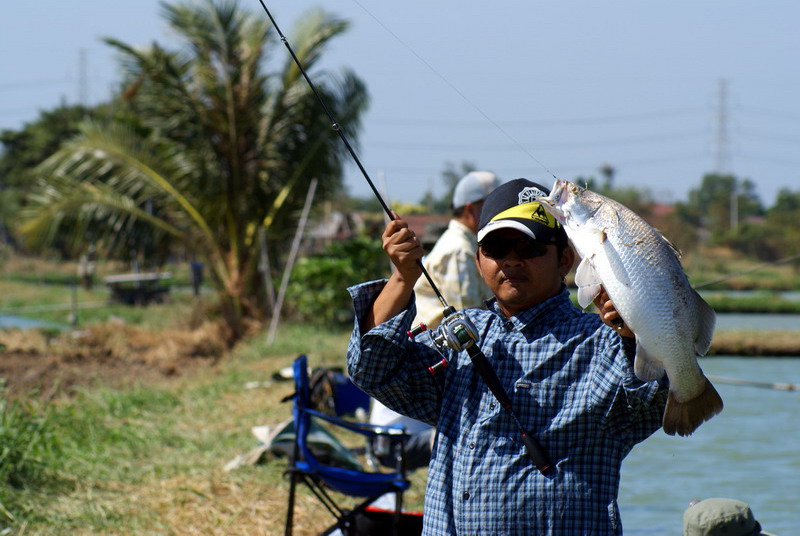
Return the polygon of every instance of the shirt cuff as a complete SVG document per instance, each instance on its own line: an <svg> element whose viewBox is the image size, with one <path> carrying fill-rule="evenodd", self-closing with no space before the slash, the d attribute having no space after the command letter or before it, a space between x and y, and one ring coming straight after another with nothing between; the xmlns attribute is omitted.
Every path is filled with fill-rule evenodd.
<svg viewBox="0 0 800 536"><path fill-rule="evenodd" d="M411 328L411 324L416 315L415 295L413 292L410 300L405 309L394 317L374 327L366 333L361 333L361 325L363 320L368 314L375 300L387 283L387 279L381 279L360 284L348 288L353 304L355 315L354 335L360 338L367 335L381 337L399 346L403 345L409 341L408 332Z"/></svg>

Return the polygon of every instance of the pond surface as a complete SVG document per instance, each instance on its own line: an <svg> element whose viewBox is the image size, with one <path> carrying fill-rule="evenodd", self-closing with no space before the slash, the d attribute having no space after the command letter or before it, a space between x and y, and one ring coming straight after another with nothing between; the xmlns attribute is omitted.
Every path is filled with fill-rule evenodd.
<svg viewBox="0 0 800 536"><path fill-rule="evenodd" d="M623 463L619 501L625 535L681 535L683 512L691 500L712 497L735 498L749 503L763 530L781 536L800 533L800 392L716 383L715 386L726 404L723 412L704 424L689 438L671 437L660 431L636 447ZM707 375L775 383L800 383L800 358L753 358L715 357L701 359L700 363Z"/></svg>
<svg viewBox="0 0 800 536"><path fill-rule="evenodd" d="M66 326L62 326L57 324L51 323L29 318L9 315L0 315L0 329L11 329L9 328L20 329L47 328L58 329L66 329Z"/></svg>
<svg viewBox="0 0 800 536"><path fill-rule="evenodd" d="M717 313L716 331L753 330L800 331L800 315L796 314L762 314L740 313Z"/></svg>

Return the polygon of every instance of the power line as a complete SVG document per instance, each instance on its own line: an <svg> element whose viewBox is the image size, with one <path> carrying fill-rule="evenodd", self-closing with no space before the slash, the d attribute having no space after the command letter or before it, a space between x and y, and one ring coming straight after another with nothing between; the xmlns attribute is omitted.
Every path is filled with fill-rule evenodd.
<svg viewBox="0 0 800 536"><path fill-rule="evenodd" d="M748 160L752 160L768 162L770 163L795 167L800 167L800 160L785 159L780 157L764 156L756 154L737 151L737 158Z"/></svg>
<svg viewBox="0 0 800 536"><path fill-rule="evenodd" d="M800 144L800 138L796 138L780 136L776 136L771 134L757 131L749 130L748 129L740 131L738 128L736 133L747 138L764 140L785 143Z"/></svg>
<svg viewBox="0 0 800 536"><path fill-rule="evenodd" d="M60 79L47 79L32 81L13 82L9 83L0 84L0 91L10 91L22 89L28 89L34 87L42 87L66 84L72 81L68 78L62 78Z"/></svg>
<svg viewBox="0 0 800 536"><path fill-rule="evenodd" d="M790 112L757 108L740 105L736 107L736 111L758 115L766 116L791 121L800 121L800 114L790 111Z"/></svg>
<svg viewBox="0 0 800 536"><path fill-rule="evenodd" d="M498 120L493 122L498 125L512 127L540 127L566 125L589 125L646 121L661 118L671 118L679 116L694 115L701 113L708 113L706 108L684 108L678 109L611 116L603 116L546 120ZM371 122L405 126L431 126L448 128L453 127L489 127L485 121L473 120L425 120L401 118L385 118L373 118Z"/></svg>
<svg viewBox="0 0 800 536"><path fill-rule="evenodd" d="M695 130L661 135L629 137L613 139L569 142L551 142L526 144L533 150L573 149L583 147L614 146L630 144L637 144L659 142L674 140L685 140L690 137L705 136L705 131ZM478 143L474 144L462 143L450 143L442 142L438 143L410 142L373 141L368 144L374 147L388 147L401 150L454 150L487 151L517 151L518 147L508 144L492 144Z"/></svg>
<svg viewBox="0 0 800 536"><path fill-rule="evenodd" d="M705 152L691 153L667 155L656 157L614 162L614 168L627 168L647 165L667 163L674 163L706 159L709 155ZM429 173L441 174L441 169L437 167L427 166L386 166L383 170L388 174L421 175ZM601 163L583 165L571 164L560 166L552 166L562 172L576 173L574 172L586 172L592 170L596 170L600 167ZM513 168L492 167L494 171L502 175L508 175L509 172L516 173L523 166L517 166Z"/></svg>

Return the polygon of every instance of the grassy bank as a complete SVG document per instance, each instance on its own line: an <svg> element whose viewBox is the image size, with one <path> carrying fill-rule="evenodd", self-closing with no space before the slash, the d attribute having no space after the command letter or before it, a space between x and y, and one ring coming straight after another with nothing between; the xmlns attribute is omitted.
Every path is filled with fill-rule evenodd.
<svg viewBox="0 0 800 536"><path fill-rule="evenodd" d="M800 314L800 301L787 299L776 292L762 291L746 296L727 294L705 294L704 299L719 313L760 313L783 314Z"/></svg>
<svg viewBox="0 0 800 536"><path fill-rule="evenodd" d="M256 390L245 388L248 381L270 382L274 372L290 363L300 353L308 354L311 365L342 364L347 336L343 331L333 333L307 326L285 326L272 346L266 348L261 335L245 343L216 365L181 378L120 389L99 386L78 389L74 397L38 403L11 402L4 408L3 419L16 424L10 428L21 431L14 442L18 463L8 466L0 487L0 524L11 534L131 534L229 535L276 534L282 531L288 487L283 475L286 461L278 458L256 466L246 466L227 472L222 469L228 461L258 445L250 430L252 426L277 423L290 416L290 405L279 401L294 390L291 382L277 382ZM329 516L303 491L298 506L296 535L313 534L325 526ZM420 507L424 474L416 476L410 505ZM35 448L26 450L25 443L33 444Z"/></svg>
<svg viewBox="0 0 800 536"><path fill-rule="evenodd" d="M714 334L709 355L728 355L743 356L800 357L800 332L776 331L722 331Z"/></svg>

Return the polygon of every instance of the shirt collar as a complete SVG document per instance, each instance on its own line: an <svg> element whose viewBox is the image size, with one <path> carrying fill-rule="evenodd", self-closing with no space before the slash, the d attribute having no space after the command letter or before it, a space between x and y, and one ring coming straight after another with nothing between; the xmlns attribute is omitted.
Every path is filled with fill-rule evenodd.
<svg viewBox="0 0 800 536"><path fill-rule="evenodd" d="M448 224L448 229L458 231L472 238L472 240L476 240L474 233L470 229L469 227L459 221L455 219L451 219Z"/></svg>

